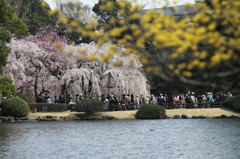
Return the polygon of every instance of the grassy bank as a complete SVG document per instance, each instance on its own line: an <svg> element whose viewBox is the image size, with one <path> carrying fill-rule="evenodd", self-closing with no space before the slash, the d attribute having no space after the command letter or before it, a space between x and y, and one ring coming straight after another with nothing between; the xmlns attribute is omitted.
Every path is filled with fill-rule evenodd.
<svg viewBox="0 0 240 159"><path fill-rule="evenodd" d="M168 117L172 117L175 115L180 115L185 114L190 117L194 116L193 115L197 116L204 115L202 116L215 117L220 116L224 114L225 115L229 116L233 115L238 116L240 117L240 113L236 113L225 109L217 108L211 108L209 109L178 109L166 110L166 113ZM137 111L135 110L131 111L119 111L105 112L101 112L100 115L109 115L114 117L118 119L135 119L134 115L135 115ZM49 115L53 116L62 117L74 116L77 114L81 114L77 112L47 112L45 113L30 113L29 116L30 119L34 119L38 117L43 117Z"/></svg>

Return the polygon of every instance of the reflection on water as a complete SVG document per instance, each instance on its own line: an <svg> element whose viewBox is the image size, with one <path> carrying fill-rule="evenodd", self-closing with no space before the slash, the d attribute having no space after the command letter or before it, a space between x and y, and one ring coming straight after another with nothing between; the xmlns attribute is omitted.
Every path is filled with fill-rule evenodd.
<svg viewBox="0 0 240 159"><path fill-rule="evenodd" d="M70 159L76 159L80 158L87 159L123 159L127 158L132 159L196 159L236 159L240 158L240 119L180 119L176 120L170 119L165 120L126 120L104 121L89 121L67 122L45 122L23 123L0 123L0 159L53 159L57 158Z"/></svg>

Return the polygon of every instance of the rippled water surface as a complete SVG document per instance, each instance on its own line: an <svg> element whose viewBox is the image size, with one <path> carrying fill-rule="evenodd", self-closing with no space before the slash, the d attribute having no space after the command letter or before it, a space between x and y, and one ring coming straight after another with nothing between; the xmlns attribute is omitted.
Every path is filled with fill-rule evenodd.
<svg viewBox="0 0 240 159"><path fill-rule="evenodd" d="M177 159L240 159L240 119L180 119L176 120L170 119L166 120L125 120L103 121L52 122L9 123L0 123L0 159L88 159Z"/></svg>

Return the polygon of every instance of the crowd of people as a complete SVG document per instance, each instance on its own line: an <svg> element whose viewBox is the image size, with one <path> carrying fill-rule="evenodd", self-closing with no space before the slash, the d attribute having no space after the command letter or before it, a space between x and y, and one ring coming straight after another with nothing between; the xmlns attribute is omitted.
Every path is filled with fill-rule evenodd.
<svg viewBox="0 0 240 159"><path fill-rule="evenodd" d="M142 94L139 96L134 97L134 94L128 95L123 94L119 99L117 96L111 95L111 96L107 98L104 96L101 97L101 101L105 102L109 107L109 110L112 110L119 105L124 107L127 109L131 109L138 108L143 104L158 104L163 106L167 109L170 105L174 106L170 108L186 108L187 105L190 105L194 107L194 108L198 108L199 106L203 108L206 107L211 107L213 103L222 102L228 98L234 96L230 93L232 92L223 93L223 91L222 91L214 93L210 92L196 94L193 92L189 92L185 94L183 93L170 95L161 93L158 95L147 95L145 98Z"/></svg>
<svg viewBox="0 0 240 159"><path fill-rule="evenodd" d="M210 92L196 94L193 92L189 92L185 94L183 93L170 95L161 93L158 95L147 95L145 98L142 94L135 96L132 94L123 94L120 96L115 95L111 95L107 96L103 95L100 97L98 97L98 99L105 103L108 108L108 110L115 110L120 107L119 106L126 109L127 110L135 109L139 108L142 104L158 104L163 106L167 109L169 105L177 105L177 108L186 108L187 103L188 104L192 104L195 108L199 107L199 105L203 107L206 106L211 107L211 104L215 102L223 102L224 100L233 96L230 92L224 93L222 91L214 93ZM90 98L92 97L84 96L81 94L77 94L73 98L69 93L66 97L62 94L58 96L54 96L54 101L52 101L50 97L49 97L46 93L44 97L40 96L38 98L36 101L38 103L65 103L68 105L78 103L76 102L85 98Z"/></svg>
<svg viewBox="0 0 240 159"><path fill-rule="evenodd" d="M228 98L232 97L233 95L229 92L225 94L222 91L214 93L210 92L196 94L193 92L189 92L185 94L183 93L181 93L177 95L173 94L174 95L168 96L166 93L163 97L163 94L161 94L157 97L152 97L155 98L155 102L153 102L161 105L166 107L164 108L168 108L168 104L172 104L174 108L186 108L187 105L192 106L195 108L202 107L200 108L208 107L212 107L213 102L217 103L222 102Z"/></svg>
<svg viewBox="0 0 240 159"><path fill-rule="evenodd" d="M40 94L36 100L36 103L65 103L69 104L71 102L72 98L70 94L69 93L66 97L62 94L58 96L54 96L54 100L53 101L47 93L46 93L44 97L41 95Z"/></svg>

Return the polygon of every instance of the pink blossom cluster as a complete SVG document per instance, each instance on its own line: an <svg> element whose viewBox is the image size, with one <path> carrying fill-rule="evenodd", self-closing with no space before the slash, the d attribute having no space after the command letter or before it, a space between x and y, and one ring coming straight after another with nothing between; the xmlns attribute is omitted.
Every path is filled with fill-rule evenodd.
<svg viewBox="0 0 240 159"><path fill-rule="evenodd" d="M50 30L42 28L39 33L34 36L30 36L23 39L13 39L7 46L11 48L11 52L8 57L8 63L3 70L2 75L10 77L13 81L19 93L24 93L28 90L32 91L36 99L40 95L48 94L52 99L62 93L74 96L77 94L81 94L95 97L108 94L109 72L111 75L110 83L111 87L111 94L119 95L128 93L132 94L139 93L135 95L141 94L145 95L149 94L147 80L142 70L142 66L140 62L136 60L135 67L130 68L126 66L129 60L133 55L129 57L121 57L120 53L116 53L111 62L117 61L120 57L123 61L124 65L123 67L115 67L110 64L102 63L95 61L88 61L84 59L94 53L98 56L100 56L107 51L109 44L98 47L95 43L85 44L74 46L69 45L67 40L59 35L57 30ZM65 49L60 50L55 47L56 42ZM85 50L85 54L81 54L79 50ZM84 58L79 58L81 56Z"/></svg>

